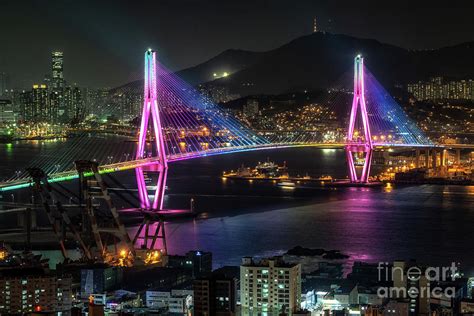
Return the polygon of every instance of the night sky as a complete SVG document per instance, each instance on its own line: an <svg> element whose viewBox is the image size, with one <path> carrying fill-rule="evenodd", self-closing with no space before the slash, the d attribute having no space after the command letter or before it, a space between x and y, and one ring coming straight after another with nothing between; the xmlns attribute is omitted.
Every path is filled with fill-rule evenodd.
<svg viewBox="0 0 474 316"><path fill-rule="evenodd" d="M407 48L422 49L436 48L474 40L474 1L382 1L326 1L234 0L207 1L189 0L159 1L126 1L44 0L38 1L0 0L0 72L10 73L12 86L27 87L34 82L41 82L45 74L50 72L50 51L63 50L65 55L65 79L83 86L97 87L118 85L141 77L143 51L150 46L156 49L162 62L172 69L180 69L200 63L229 48L262 51L275 48L295 38L312 32L312 17L317 16L320 29L336 33L342 33L360 37L370 38Z"/></svg>

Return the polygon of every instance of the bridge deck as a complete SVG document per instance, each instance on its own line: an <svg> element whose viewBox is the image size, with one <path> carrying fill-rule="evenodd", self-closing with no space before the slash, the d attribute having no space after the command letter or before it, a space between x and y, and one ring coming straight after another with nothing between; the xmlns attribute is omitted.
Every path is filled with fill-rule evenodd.
<svg viewBox="0 0 474 316"><path fill-rule="evenodd" d="M173 162L209 156L251 151L301 147L314 147L326 149L343 149L346 144L342 143L271 143L263 145L232 147L220 148L199 152L193 152L168 156L168 162ZM158 159L155 157L108 164L99 166L99 173L104 174L111 173L149 166L157 163ZM31 180L28 178L22 178L0 183L0 192L18 189L27 187L31 185ZM49 174L49 182L63 182L79 178L77 172L74 168L73 170ZM373 143L374 147L379 149L384 148L416 148L439 147L444 146L412 144L389 144ZM448 148L454 148L453 145L447 145ZM93 175L85 173L87 177Z"/></svg>

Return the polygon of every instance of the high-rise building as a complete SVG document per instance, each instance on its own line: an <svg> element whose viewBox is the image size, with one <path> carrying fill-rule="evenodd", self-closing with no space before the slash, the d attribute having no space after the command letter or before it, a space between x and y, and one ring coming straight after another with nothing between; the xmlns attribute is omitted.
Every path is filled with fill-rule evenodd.
<svg viewBox="0 0 474 316"><path fill-rule="evenodd" d="M131 91L127 92L120 91L112 94L111 93L109 101L113 109L117 109L110 114L112 114L123 120L130 120L135 118L141 115L141 108L143 105L143 93L139 93Z"/></svg>
<svg viewBox="0 0 474 316"><path fill-rule="evenodd" d="M30 120L30 111L32 95L32 91L28 91L22 90L24 91L20 92L19 99L19 103L20 107L19 112L19 116L20 120L25 121Z"/></svg>
<svg viewBox="0 0 474 316"><path fill-rule="evenodd" d="M57 51L53 51L55 52L52 52L52 86L53 89L60 89L64 87L63 66L63 52Z"/></svg>
<svg viewBox="0 0 474 316"><path fill-rule="evenodd" d="M395 261L393 264L392 270L393 286L397 289L407 289L416 288L420 294L416 297L404 297L399 293L395 293L398 295L397 299L410 299L409 304L409 315L429 315L430 309L429 297L423 291L429 287L429 282L426 276L425 268L418 266L415 262ZM423 273L414 277L408 273L410 268L417 269Z"/></svg>
<svg viewBox="0 0 474 316"><path fill-rule="evenodd" d="M57 123L62 113L60 113L60 109L63 102L63 95L62 91L58 89L53 89L55 90L50 90L49 95L49 102L48 122L53 123Z"/></svg>
<svg viewBox="0 0 474 316"><path fill-rule="evenodd" d="M31 97L27 101L25 108L25 120L38 122L47 121L49 116L49 96L47 86L44 84L34 84L31 93Z"/></svg>
<svg viewBox="0 0 474 316"><path fill-rule="evenodd" d="M63 98L62 106L59 111L69 122L74 119L78 119L83 117L84 107L81 88L77 87L73 87L67 86L63 91Z"/></svg>
<svg viewBox="0 0 474 316"><path fill-rule="evenodd" d="M109 90L105 88L99 89L90 89L87 91L88 95L85 101L86 114L92 114L101 117L109 115L109 111L106 110L109 108L109 103L107 102L109 98ZM143 102L141 98L140 103L141 107Z"/></svg>
<svg viewBox="0 0 474 316"><path fill-rule="evenodd" d="M0 124L10 124L15 123L16 119L15 118L15 114L13 110L12 103L12 101L8 100L4 100L0 99Z"/></svg>
<svg viewBox="0 0 474 316"><path fill-rule="evenodd" d="M186 268L192 270L192 277L198 277L210 273L212 270L212 252L196 251L188 251L185 256L176 255L168 256L168 266L174 268Z"/></svg>
<svg viewBox="0 0 474 316"><path fill-rule="evenodd" d="M0 72L0 96L4 96L5 95L8 88L8 74L4 72Z"/></svg>
<svg viewBox="0 0 474 316"><path fill-rule="evenodd" d="M5 273L0 279L0 313L8 315L19 315L34 312L53 312L57 313L70 311L72 306L72 293L71 289L72 281L71 277L58 277L54 275L41 273L27 274L23 270L21 275L12 270L12 274Z"/></svg>
<svg viewBox="0 0 474 316"><path fill-rule="evenodd" d="M87 297L92 294L100 294L115 288L121 284L123 275L122 270L118 267L112 267L101 264L98 264L87 267L84 267L81 271L81 297Z"/></svg>
<svg viewBox="0 0 474 316"><path fill-rule="evenodd" d="M240 284L241 304L244 314L251 312L271 312L275 313L282 312L293 312L299 309L301 301L301 268L300 264L292 264L284 262L281 257L277 257L269 259L264 259L259 262L255 262L251 257L243 257L240 269Z"/></svg>
<svg viewBox="0 0 474 316"><path fill-rule="evenodd" d="M418 100L442 100L446 99L455 100L474 100L474 80L466 80L443 82L443 77L435 77L426 82L420 81L416 83L411 83L407 85L407 91L413 95Z"/></svg>
<svg viewBox="0 0 474 316"><path fill-rule="evenodd" d="M194 315L199 316L206 316L210 315L227 316L235 315L238 289L238 277L225 269L228 267L224 267L207 276L195 279L193 284L194 302ZM237 275L240 272L236 271Z"/></svg>

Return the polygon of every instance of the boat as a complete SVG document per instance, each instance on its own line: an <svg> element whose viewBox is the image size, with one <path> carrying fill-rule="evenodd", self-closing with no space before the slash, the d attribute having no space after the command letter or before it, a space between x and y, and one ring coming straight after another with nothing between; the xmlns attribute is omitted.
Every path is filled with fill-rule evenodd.
<svg viewBox="0 0 474 316"><path fill-rule="evenodd" d="M258 162L255 168L245 167L242 163L242 166L235 171L231 170L230 172L223 172L223 177L239 178L272 179L284 179L288 178L288 173L287 169L286 162L281 166L267 159L267 162Z"/></svg>
<svg viewBox="0 0 474 316"><path fill-rule="evenodd" d="M276 164L268 159L267 160L268 161L261 163L260 161L255 168L256 171L258 175L260 175L264 177L277 177L281 175L282 171L286 170L286 163L282 166L281 167Z"/></svg>
<svg viewBox="0 0 474 316"><path fill-rule="evenodd" d="M333 178L329 175L322 175L322 176L317 179L317 180L324 181L333 181Z"/></svg>
<svg viewBox="0 0 474 316"><path fill-rule="evenodd" d="M295 187L296 185L295 183L291 181L286 180L284 181L278 182L278 184L276 185L283 187Z"/></svg>
<svg viewBox="0 0 474 316"><path fill-rule="evenodd" d="M242 163L242 165L241 167L237 169L236 176L241 177L251 177L253 176L252 171L249 167L245 167Z"/></svg>

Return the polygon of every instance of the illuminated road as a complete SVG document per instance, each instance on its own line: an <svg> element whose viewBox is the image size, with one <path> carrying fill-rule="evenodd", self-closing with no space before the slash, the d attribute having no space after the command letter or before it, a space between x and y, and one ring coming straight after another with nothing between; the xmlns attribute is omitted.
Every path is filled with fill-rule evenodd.
<svg viewBox="0 0 474 316"><path fill-rule="evenodd" d="M273 144L263 145L234 147L213 149L203 152L196 152L172 155L168 156L168 162L173 162L209 156L261 150L268 150L286 148L311 147L325 149L344 149L345 143L281 143L279 144ZM142 159L108 164L99 166L99 173L104 174L134 169L140 167L144 167L156 164L160 158L154 157ZM76 169L49 174L49 182L62 182L77 179L78 175ZM0 183L0 191L8 191L27 187L31 184L29 178L14 180ZM374 143L374 149L395 148L407 148L411 149L418 148L435 147L437 146L423 145L387 144L380 144ZM92 174L84 174L89 177ZM443 148L441 145L437 147Z"/></svg>

